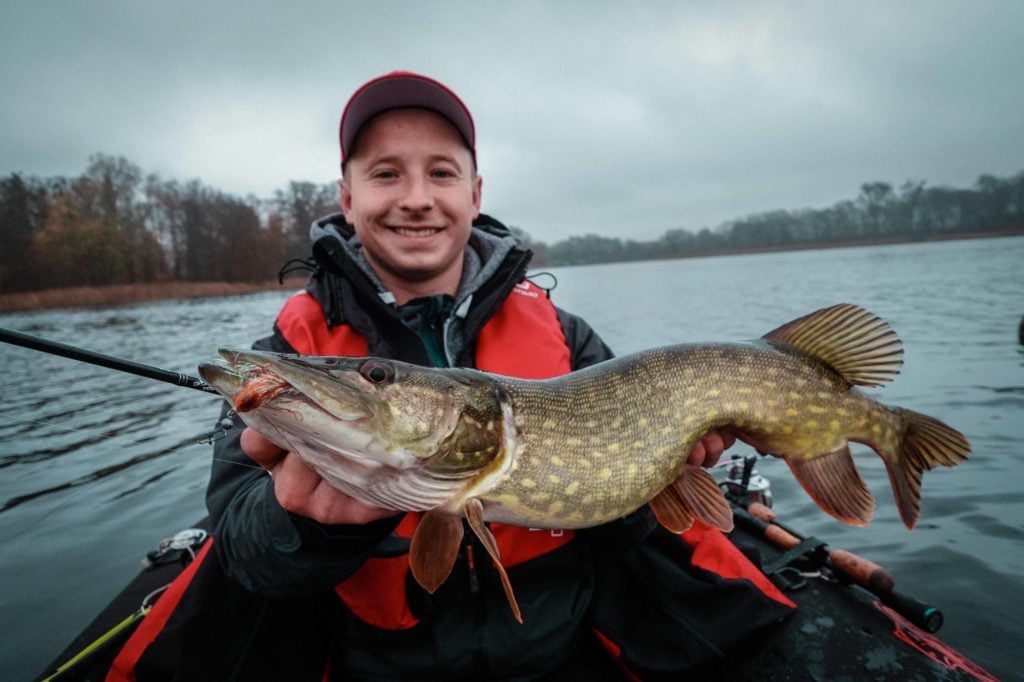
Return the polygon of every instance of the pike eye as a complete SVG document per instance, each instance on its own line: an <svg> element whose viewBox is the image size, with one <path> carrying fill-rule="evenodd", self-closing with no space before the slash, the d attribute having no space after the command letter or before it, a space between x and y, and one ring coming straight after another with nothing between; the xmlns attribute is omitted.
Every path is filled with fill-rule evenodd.
<svg viewBox="0 0 1024 682"><path fill-rule="evenodd" d="M368 360L361 365L359 370L362 377L372 384L382 384L391 383L394 379L394 368L389 364L376 360Z"/></svg>

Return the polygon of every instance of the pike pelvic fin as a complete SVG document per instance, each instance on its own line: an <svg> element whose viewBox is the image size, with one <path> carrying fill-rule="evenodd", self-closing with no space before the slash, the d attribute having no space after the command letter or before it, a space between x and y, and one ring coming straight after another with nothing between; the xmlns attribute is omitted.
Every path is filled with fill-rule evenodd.
<svg viewBox="0 0 1024 682"><path fill-rule="evenodd" d="M883 456L895 496L901 518L908 529L913 529L918 519L921 503L920 489L923 471L932 469L937 465L952 467L966 460L970 453L970 445L966 438L959 432L940 421L926 415L897 407L906 424L903 440L895 457Z"/></svg>
<svg viewBox="0 0 1024 682"><path fill-rule="evenodd" d="M692 525L694 517L727 533L733 529L732 513L729 504L714 478L700 467L685 464L679 477L651 500L649 505L661 524L674 533L683 533Z"/></svg>
<svg viewBox="0 0 1024 682"><path fill-rule="evenodd" d="M902 343L888 323L861 307L850 304L840 304L822 309L792 321L766 334L763 338L794 347L825 362L852 385L879 386L892 380L902 366Z"/></svg>
<svg viewBox="0 0 1024 682"><path fill-rule="evenodd" d="M848 444L836 450L808 459L797 457L784 457L797 480L814 501L826 512L842 522L857 526L866 526L871 520L875 504L872 494L856 470Z"/></svg>
<svg viewBox="0 0 1024 682"><path fill-rule="evenodd" d="M465 514L470 527L477 536L490 556L498 572L508 601L516 621L522 624L523 619L509 579L505 569L500 561L500 555L495 538L483 520L483 509L482 504L477 498L472 498L465 504Z"/></svg>
<svg viewBox="0 0 1024 682"><path fill-rule="evenodd" d="M464 534L462 520L456 516L436 511L427 511L420 520L411 541L409 553L410 567L415 580L430 593L434 593L451 573Z"/></svg>

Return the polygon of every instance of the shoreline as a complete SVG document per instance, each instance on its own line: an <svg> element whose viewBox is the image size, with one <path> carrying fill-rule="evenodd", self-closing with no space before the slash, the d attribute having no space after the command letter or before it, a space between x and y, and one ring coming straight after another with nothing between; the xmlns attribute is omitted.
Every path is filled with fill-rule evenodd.
<svg viewBox="0 0 1024 682"><path fill-rule="evenodd" d="M740 255L794 251L820 250L910 244L920 244L938 242L959 241L1024 236L1024 228L1001 231L996 231L957 233L935 236L924 239L915 240L903 238L884 238L838 242L811 243L773 247L752 247L737 249L703 252L705 253L682 256L672 256L668 258L707 257Z"/></svg>
<svg viewBox="0 0 1024 682"><path fill-rule="evenodd" d="M0 314L43 310L117 307L155 301L206 298L256 293L275 290L296 290L305 285L305 278L286 278L283 284L275 280L258 283L220 282L190 282L170 281L87 287L73 287L57 289L49 289L0 295Z"/></svg>
<svg viewBox="0 0 1024 682"><path fill-rule="evenodd" d="M298 290L305 285L306 278L287 278L282 285L276 279L260 283L220 282L191 282L169 281L90 287L85 286L4 294L0 294L0 314L43 310L115 307L164 300L205 298L256 293L284 289ZM662 260L715 257L782 252L848 248L1024 236L1023 229L972 233L958 233L921 240L911 240L899 238L791 245L785 246L714 250L698 253L658 256L649 260ZM641 262L635 261L603 261L599 263L566 264L557 266L537 264L533 267L570 267L621 262Z"/></svg>
<svg viewBox="0 0 1024 682"><path fill-rule="evenodd" d="M836 242L820 242L779 246L750 247L726 249L713 249L699 252L653 256L645 258L554 265L537 265L534 267L576 267L590 265L603 265L617 263L631 263L647 261L721 257L770 253L837 249L878 246L887 246L907 244L920 244L1024 236L1024 227L1009 230L978 232L955 233L916 240L896 237Z"/></svg>

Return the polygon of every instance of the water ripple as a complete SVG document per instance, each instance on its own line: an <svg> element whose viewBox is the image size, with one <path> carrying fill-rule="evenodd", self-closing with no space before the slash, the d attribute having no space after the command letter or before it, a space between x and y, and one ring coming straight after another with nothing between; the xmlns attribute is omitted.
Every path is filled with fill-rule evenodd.
<svg viewBox="0 0 1024 682"><path fill-rule="evenodd" d="M138 455L113 465L100 468L85 475L42 489L9 498L0 508L1 514L27 502L49 495L86 485L120 473L144 463L170 455L186 447L194 445L202 439L205 434L197 434L184 439L173 445L154 451ZM148 479L134 489L123 492L119 496L123 496L142 488L166 475L167 471L162 474Z"/></svg>

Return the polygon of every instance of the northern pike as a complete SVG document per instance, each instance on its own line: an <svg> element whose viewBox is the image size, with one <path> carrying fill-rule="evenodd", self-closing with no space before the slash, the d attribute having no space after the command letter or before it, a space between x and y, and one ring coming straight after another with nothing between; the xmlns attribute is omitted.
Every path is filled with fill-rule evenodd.
<svg viewBox="0 0 1024 682"><path fill-rule="evenodd" d="M720 488L706 471L685 462L693 446L710 430L729 430L761 452L783 457L804 489L823 510L847 524L867 525L875 508L872 494L857 472L847 443L854 441L871 447L885 462L902 521L912 530L919 516L922 472L937 465L953 467L966 459L971 448L963 435L943 423L911 410L883 405L855 387L879 386L891 380L902 368L902 345L888 323L859 307L843 303L799 318L752 342L689 344L647 350L547 380L525 380L459 368L428 368L380 358L294 356L247 350L221 349L222 362L202 364L199 374L229 400L244 421L278 445L301 456L325 481L369 507L424 512L410 546L410 565L417 581L432 593L449 576L463 537L463 517L493 559L517 619L521 618L487 521L539 528L582 528L603 524L649 504L659 521L673 532L684 532L696 518L727 531L732 528L731 510Z"/></svg>

